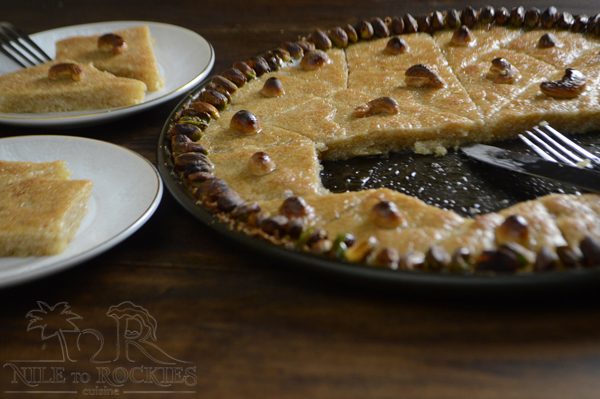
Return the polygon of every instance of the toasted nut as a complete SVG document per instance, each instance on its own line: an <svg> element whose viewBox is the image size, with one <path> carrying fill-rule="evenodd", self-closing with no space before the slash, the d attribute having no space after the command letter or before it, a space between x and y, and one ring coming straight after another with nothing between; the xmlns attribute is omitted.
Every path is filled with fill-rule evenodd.
<svg viewBox="0 0 600 399"><path fill-rule="evenodd" d="M320 29L315 29L310 36L310 41L315 44L316 49L322 50L326 50L331 49L332 45L331 41L325 32L324 32Z"/></svg>
<svg viewBox="0 0 600 399"><path fill-rule="evenodd" d="M215 179L216 177L213 173L209 172L204 172L200 171L202 172L191 173L186 176L187 181L184 181L188 187L191 186L196 188L206 181L209 180Z"/></svg>
<svg viewBox="0 0 600 399"><path fill-rule="evenodd" d="M173 125L173 126L169 131L169 138L180 135L183 135L189 138L190 140L195 141L202 137L202 132L200 128L196 126L190 124L182 123L178 123Z"/></svg>
<svg viewBox="0 0 600 399"><path fill-rule="evenodd" d="M519 269L519 263L516 254L510 251L498 249L494 251L484 251L476 260L475 270L479 272L508 273L513 273Z"/></svg>
<svg viewBox="0 0 600 399"><path fill-rule="evenodd" d="M534 7L530 8L525 14L525 18L524 23L527 27L532 28L536 27L540 22L541 18L541 14L540 10Z"/></svg>
<svg viewBox="0 0 600 399"><path fill-rule="evenodd" d="M504 7L500 7L496 10L495 15L495 19L494 17L495 24L502 26L506 25L509 21L510 17L510 12Z"/></svg>
<svg viewBox="0 0 600 399"><path fill-rule="evenodd" d="M390 28L392 34L397 35L404 33L404 28L405 28L403 19L396 16L394 16L391 21Z"/></svg>
<svg viewBox="0 0 600 399"><path fill-rule="evenodd" d="M311 50L315 50L316 48L314 44L303 39L296 42L303 50L305 52Z"/></svg>
<svg viewBox="0 0 600 399"><path fill-rule="evenodd" d="M231 94L235 92L237 90L238 86L228 79L222 76L218 75L215 75L211 80L212 83L218 86L220 86L224 88L227 92Z"/></svg>
<svg viewBox="0 0 600 399"><path fill-rule="evenodd" d="M304 70L314 70L322 68L331 63L331 61L327 54L323 51L319 50L308 50L304 55L300 63L300 67Z"/></svg>
<svg viewBox="0 0 600 399"><path fill-rule="evenodd" d="M241 61L237 61L233 63L233 68L234 68L240 71L247 79L248 80L256 78L257 76L256 72L247 64Z"/></svg>
<svg viewBox="0 0 600 399"><path fill-rule="evenodd" d="M83 80L85 77L85 72L81 66L73 63L59 63L51 66L48 71L48 78L52 80L56 80L64 77L68 77L77 82Z"/></svg>
<svg viewBox="0 0 600 399"><path fill-rule="evenodd" d="M224 96L226 97L227 101L229 104L232 100L231 94L223 87L214 83L210 82L204 88L204 90L208 91L212 91L220 93Z"/></svg>
<svg viewBox="0 0 600 399"><path fill-rule="evenodd" d="M200 113L205 113L214 119L218 119L220 116L219 112L216 107L209 103L202 101L194 101L188 105L188 108L194 109L196 111Z"/></svg>
<svg viewBox="0 0 600 399"><path fill-rule="evenodd" d="M556 21L556 26L561 29L567 30L571 29L572 26L574 22L574 17L568 12L563 12L558 15L558 17Z"/></svg>
<svg viewBox="0 0 600 399"><path fill-rule="evenodd" d="M209 123L210 119L207 115L198 113L195 110L188 109L183 110L181 116L177 120L177 124L186 124L195 126L201 130L205 130Z"/></svg>
<svg viewBox="0 0 600 399"><path fill-rule="evenodd" d="M459 247L452 256L448 269L454 273L463 273L471 271L474 265L474 259L469 249L465 247Z"/></svg>
<svg viewBox="0 0 600 399"><path fill-rule="evenodd" d="M520 78L520 74L518 70L504 58L498 57L491 60L490 73L494 80L494 83L503 84L511 84L515 82Z"/></svg>
<svg viewBox="0 0 600 399"><path fill-rule="evenodd" d="M387 53L394 54L402 54L408 51L409 49L408 45L407 45L406 41L398 36L395 36L388 41L385 50Z"/></svg>
<svg viewBox="0 0 600 399"><path fill-rule="evenodd" d="M257 117L249 111L245 110L240 110L234 114L230 122L230 128L235 131L244 134L255 134L260 132L261 128Z"/></svg>
<svg viewBox="0 0 600 399"><path fill-rule="evenodd" d="M406 270L412 270L423 269L425 262L425 254L421 252L408 251L400 257L399 264L399 269Z"/></svg>
<svg viewBox="0 0 600 399"><path fill-rule="evenodd" d="M585 90L586 84L586 78L580 71L571 68L567 68L564 75L560 81L546 81L541 83L540 88L543 93L549 96L557 98L574 98L580 95Z"/></svg>
<svg viewBox="0 0 600 399"><path fill-rule="evenodd" d="M378 240L373 236L371 236L366 239L354 245L347 250L345 254L347 260L350 262L356 263L364 261L376 248L378 244Z"/></svg>
<svg viewBox="0 0 600 399"><path fill-rule="evenodd" d="M193 152L189 152L191 153L186 153L176 156L174 160L174 166L175 170L182 171L185 169L188 164L192 163L196 163L196 162L208 165L212 165L212 164L207 156L201 153ZM212 171L212 168L208 170L202 170L205 171Z"/></svg>
<svg viewBox="0 0 600 399"><path fill-rule="evenodd" d="M265 73L269 72L270 68L266 60L262 57L258 56L253 56L245 63L249 66L254 70L256 76L260 77L261 76Z"/></svg>
<svg viewBox="0 0 600 399"><path fill-rule="evenodd" d="M97 43L99 50L107 50L111 51L114 55L120 54L127 51L128 47L127 43L122 36L111 33L107 33L99 37Z"/></svg>
<svg viewBox="0 0 600 399"><path fill-rule="evenodd" d="M589 18L587 28L587 32L591 34L600 35L600 14L598 14L594 16Z"/></svg>
<svg viewBox="0 0 600 399"><path fill-rule="evenodd" d="M370 22L373 28L373 34L378 37L382 38L389 37L390 34L389 30L387 26L381 18L375 17L376 18L372 18Z"/></svg>
<svg viewBox="0 0 600 399"><path fill-rule="evenodd" d="M444 15L439 11L435 11L430 15L431 29L434 31L441 30L445 28Z"/></svg>
<svg viewBox="0 0 600 399"><path fill-rule="evenodd" d="M345 258L345 251L356 243L356 239L353 234L347 233L340 233L336 238L333 243L332 254L336 259L341 259Z"/></svg>
<svg viewBox="0 0 600 399"><path fill-rule="evenodd" d="M266 80L264 85L260 92L262 95L269 97L278 97L284 95L285 91L281 82L277 77L271 77Z"/></svg>
<svg viewBox="0 0 600 399"><path fill-rule="evenodd" d="M248 222L251 214L257 214L262 211L260 205L256 202L248 204L243 204L238 206L232 211L231 216L236 219L241 221Z"/></svg>
<svg viewBox="0 0 600 399"><path fill-rule="evenodd" d="M262 54L263 59L264 58L268 65L271 71L274 71L279 69L284 66L284 61L277 55L272 51L269 51Z"/></svg>
<svg viewBox="0 0 600 399"><path fill-rule="evenodd" d="M534 271L539 272L554 270L558 267L559 262L559 258L555 251L551 248L547 246L543 246L536 255L536 259L534 265Z"/></svg>
<svg viewBox="0 0 600 399"><path fill-rule="evenodd" d="M235 191L231 190L223 194L217 200L217 208L221 211L226 212L230 212L237 207L242 205L245 203L244 199Z"/></svg>
<svg viewBox="0 0 600 399"><path fill-rule="evenodd" d="M323 239L315 242L309 246L309 251L316 254L324 254L328 253L332 250L333 244L331 240L327 239Z"/></svg>
<svg viewBox="0 0 600 399"><path fill-rule="evenodd" d="M276 216L269 217L261 221L260 226L259 226L261 230L270 235L277 237L284 235L287 226L288 220L285 216L279 215L274 215Z"/></svg>
<svg viewBox="0 0 600 399"><path fill-rule="evenodd" d="M222 93L218 91L212 90L205 90L200 93L198 98L202 101L210 104L214 106L218 110L223 110L226 108L229 101L227 97Z"/></svg>
<svg viewBox="0 0 600 399"><path fill-rule="evenodd" d="M509 21L511 25L516 27L520 27L523 25L525 17L525 11L524 7L520 6L516 7L515 7L511 10L510 17Z"/></svg>
<svg viewBox="0 0 600 399"><path fill-rule="evenodd" d="M366 40L371 39L374 33L373 27L370 22L369 22L365 20L360 20L357 24L355 29L359 38Z"/></svg>
<svg viewBox="0 0 600 399"><path fill-rule="evenodd" d="M431 20L428 14L420 14L417 18L418 31L421 32L430 32L431 30Z"/></svg>
<svg viewBox="0 0 600 399"><path fill-rule="evenodd" d="M540 22L542 27L546 29L554 27L556 23L558 16L558 12L556 8L557 7L551 6L543 12L541 17L541 21Z"/></svg>
<svg viewBox="0 0 600 399"><path fill-rule="evenodd" d="M231 190L225 181L221 179L216 178L207 180L200 185L196 191L195 195L199 199L203 200L207 202L215 202L220 197Z"/></svg>
<svg viewBox="0 0 600 399"><path fill-rule="evenodd" d="M270 173L275 170L276 166L275 162L271 158L267 153L263 152L255 152L250 158L248 162L248 169L251 174L258 176L262 176Z"/></svg>
<svg viewBox="0 0 600 399"><path fill-rule="evenodd" d="M446 250L442 247L438 245L432 245L427 252L425 256L425 265L426 269L434 271L439 271L447 268L451 261L451 257Z"/></svg>
<svg viewBox="0 0 600 399"><path fill-rule="evenodd" d="M600 241L596 238L590 236L586 236L580 243L580 248L583 255L583 265L586 267L592 267L600 265Z"/></svg>
<svg viewBox="0 0 600 399"><path fill-rule="evenodd" d="M538 43L539 47L542 48L560 47L562 46L558 39L554 34L550 33L545 33L547 34L542 35Z"/></svg>
<svg viewBox="0 0 600 399"><path fill-rule="evenodd" d="M565 268L570 269L578 267L582 265L583 259L583 254L579 248L574 248L567 246L557 247L556 252L562 264Z"/></svg>
<svg viewBox="0 0 600 399"><path fill-rule="evenodd" d="M406 223L405 219L394 202L384 200L376 204L372 209L371 213L374 223L379 227L387 229L393 229L401 226Z"/></svg>
<svg viewBox="0 0 600 399"><path fill-rule="evenodd" d="M328 34L330 39L335 46L339 48L345 48L348 44L348 36L346 32L340 27L336 27L332 29L331 29Z"/></svg>
<svg viewBox="0 0 600 399"><path fill-rule="evenodd" d="M246 76L238 69L234 68L230 68L225 70L220 74L224 77L235 84L238 88L246 84L247 80Z"/></svg>
<svg viewBox="0 0 600 399"><path fill-rule="evenodd" d="M398 269L398 265L400 260L399 254L397 250L393 248L385 248L379 251L374 260L373 263L376 266L394 270Z"/></svg>
<svg viewBox="0 0 600 399"><path fill-rule="evenodd" d="M526 246L529 242L529 235L530 231L527 219L520 215L510 215L496 230L496 241L498 245L501 245L510 242L515 242Z"/></svg>
<svg viewBox="0 0 600 399"><path fill-rule="evenodd" d="M192 143L192 140L188 137L184 135L175 135L171 136L167 136L170 138L171 142L170 142L172 147L173 147L178 144Z"/></svg>
<svg viewBox="0 0 600 399"><path fill-rule="evenodd" d="M485 24L491 24L494 22L495 16L495 12L494 8L490 6L485 6L487 7L482 8L480 12L480 17L481 21Z"/></svg>
<svg viewBox="0 0 600 399"><path fill-rule="evenodd" d="M471 29L477 24L478 20L478 13L473 7L469 6L462 11L461 16L461 20L462 24L470 29Z"/></svg>
<svg viewBox="0 0 600 399"><path fill-rule="evenodd" d="M438 73L430 68L422 64L418 64L408 68L405 74L406 78L405 79L407 86L416 88L428 86L430 87L439 88L445 86L444 80L440 77Z"/></svg>
<svg viewBox="0 0 600 399"><path fill-rule="evenodd" d="M367 104L363 104L354 109L353 114L355 117L360 118L373 115L380 113L385 113L393 115L399 113L399 105L396 100L395 100L390 97L381 97L373 100L371 100Z"/></svg>
<svg viewBox="0 0 600 399"><path fill-rule="evenodd" d="M279 208L279 213L282 214L291 219L309 217L314 215L314 208L309 205L304 198L296 196L292 196L285 199L282 204Z"/></svg>
<svg viewBox="0 0 600 399"><path fill-rule="evenodd" d="M348 24L343 28L348 37L348 41L352 43L356 43L358 40L358 35L355 28L352 25Z"/></svg>
<svg viewBox="0 0 600 399"><path fill-rule="evenodd" d="M575 19L571 28L573 32L576 32L583 33L587 31L588 19L589 18L585 15L578 15Z"/></svg>
<svg viewBox="0 0 600 399"><path fill-rule="evenodd" d="M455 29L459 27L461 23L461 19L460 14L456 9L452 9L447 12L445 19L445 23L447 27L451 29Z"/></svg>
<svg viewBox="0 0 600 399"><path fill-rule="evenodd" d="M403 18L404 26L404 32L407 33L416 33L418 30L418 24L414 17L411 15L407 13L408 14L404 14Z"/></svg>
<svg viewBox="0 0 600 399"><path fill-rule="evenodd" d="M201 144L194 142L189 141L187 142L178 142L172 146L172 151L174 155L177 155L190 152L198 152L204 154L208 154L206 147ZM187 136L182 136L185 137Z"/></svg>
<svg viewBox="0 0 600 399"><path fill-rule="evenodd" d="M281 48L276 48L270 51L272 52L272 53L285 63L288 63L292 61L292 57L290 53L287 49Z"/></svg>
<svg viewBox="0 0 600 399"><path fill-rule="evenodd" d="M301 58L303 55L304 51L297 43L289 42L285 42L281 44L281 48L285 49L290 55L292 57L295 59Z"/></svg>
<svg viewBox="0 0 600 399"><path fill-rule="evenodd" d="M456 29L451 39L451 43L457 46L467 46L475 40L475 39L470 29L465 25L464 25Z"/></svg>
<svg viewBox="0 0 600 399"><path fill-rule="evenodd" d="M309 247L314 243L320 240L328 239L328 234L326 230L319 228L315 229L305 229L302 233L298 240L297 245L300 247L308 246Z"/></svg>

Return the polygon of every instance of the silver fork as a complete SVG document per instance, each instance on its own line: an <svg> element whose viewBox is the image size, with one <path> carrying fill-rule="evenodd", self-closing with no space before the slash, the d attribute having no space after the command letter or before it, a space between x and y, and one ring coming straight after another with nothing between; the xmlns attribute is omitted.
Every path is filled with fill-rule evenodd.
<svg viewBox="0 0 600 399"><path fill-rule="evenodd" d="M22 31L12 24L7 22L0 22L0 51L12 60L24 68L41 64L52 60L45 52Z"/></svg>
<svg viewBox="0 0 600 399"><path fill-rule="evenodd" d="M541 157L546 160L565 163L572 166L583 166L591 168L595 167L600 167L600 158L581 147L547 124L532 128L534 132L526 131L526 135L520 134L519 138Z"/></svg>

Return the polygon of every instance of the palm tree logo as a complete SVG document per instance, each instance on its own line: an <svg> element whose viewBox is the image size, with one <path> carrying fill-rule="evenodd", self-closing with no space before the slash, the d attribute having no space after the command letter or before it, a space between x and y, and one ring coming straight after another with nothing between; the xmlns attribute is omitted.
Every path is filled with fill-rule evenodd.
<svg viewBox="0 0 600 399"><path fill-rule="evenodd" d="M34 309L27 313L26 318L30 319L27 331L37 329L41 329L42 340L46 340L54 337L58 338L61 347L62 355L62 360L55 360L64 362L68 361L75 362L69 356L67 343L65 337L65 333L74 332L80 333L79 328L72 322L83 318L77 314L72 312L67 302L60 302L51 307L45 302L37 301L38 308Z"/></svg>

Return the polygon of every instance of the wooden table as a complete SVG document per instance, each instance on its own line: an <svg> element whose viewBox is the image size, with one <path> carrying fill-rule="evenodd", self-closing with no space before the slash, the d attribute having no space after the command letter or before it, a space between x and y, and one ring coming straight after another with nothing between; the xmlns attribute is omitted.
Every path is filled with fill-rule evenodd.
<svg viewBox="0 0 600 399"><path fill-rule="evenodd" d="M26 397L25 390L46 397L108 396L112 394L129 397L270 398L597 398L600 394L600 299L594 290L557 291L549 294L513 297L509 291L497 296L441 297L430 291L405 293L402 288L383 291L303 273L231 242L195 220L166 192L155 215L132 236L100 256L61 273L0 291L0 397ZM214 72L319 27L324 29L375 16L412 15L451 8L463 9L465 5L453 1L405 3L386 1L293 0L282 3L263 1L136 1L121 0L81 1L0 0L2 19L9 20L30 33L68 25L114 20L145 20L176 24L197 32L213 44L217 56ZM0 126L0 137L40 134L61 134L88 137L126 146L156 163L157 142L161 127L179 99L119 121L90 128L55 130ZM592 0L576 0L553 5L572 13L593 15L599 11ZM46 317L53 317L45 330L27 314L46 306L55 307ZM549 5L541 1L525 1L523 6L544 9ZM154 340L139 335L154 330ZM60 314L67 304L74 315ZM492 6L515 6L490 0ZM488 3L477 1L470 4L477 8ZM120 314L118 307L129 307Z"/></svg>

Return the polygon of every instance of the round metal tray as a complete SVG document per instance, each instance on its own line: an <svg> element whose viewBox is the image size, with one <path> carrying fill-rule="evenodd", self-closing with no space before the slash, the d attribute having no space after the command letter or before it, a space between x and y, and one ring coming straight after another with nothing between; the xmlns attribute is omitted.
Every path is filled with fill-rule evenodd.
<svg viewBox="0 0 600 399"><path fill-rule="evenodd" d="M353 191L379 187L387 187L418 198L431 205L453 211L465 217L499 210L520 202L551 193L578 193L576 188L540 179L515 174L470 160L458 151L450 150L446 156L421 155L407 152L381 156L323 162L322 180L324 185L333 192ZM440 273L383 269L336 260L274 245L264 240L231 229L229 225L220 221L211 213L198 204L182 184L178 176L173 173L169 147L166 136L175 114L210 81L201 84L177 105L163 127L158 144L158 168L166 187L181 205L201 222L235 242L253 249L273 258L283 265L293 266L300 272L319 273L322 277L407 291L431 289L439 293L448 292L454 294L472 293L493 294L499 292L535 292L597 283L600 277L600 268L538 273L485 275ZM594 151L598 141L598 134L575 135L574 140ZM518 140L495 142L496 146L522 152L530 152Z"/></svg>

